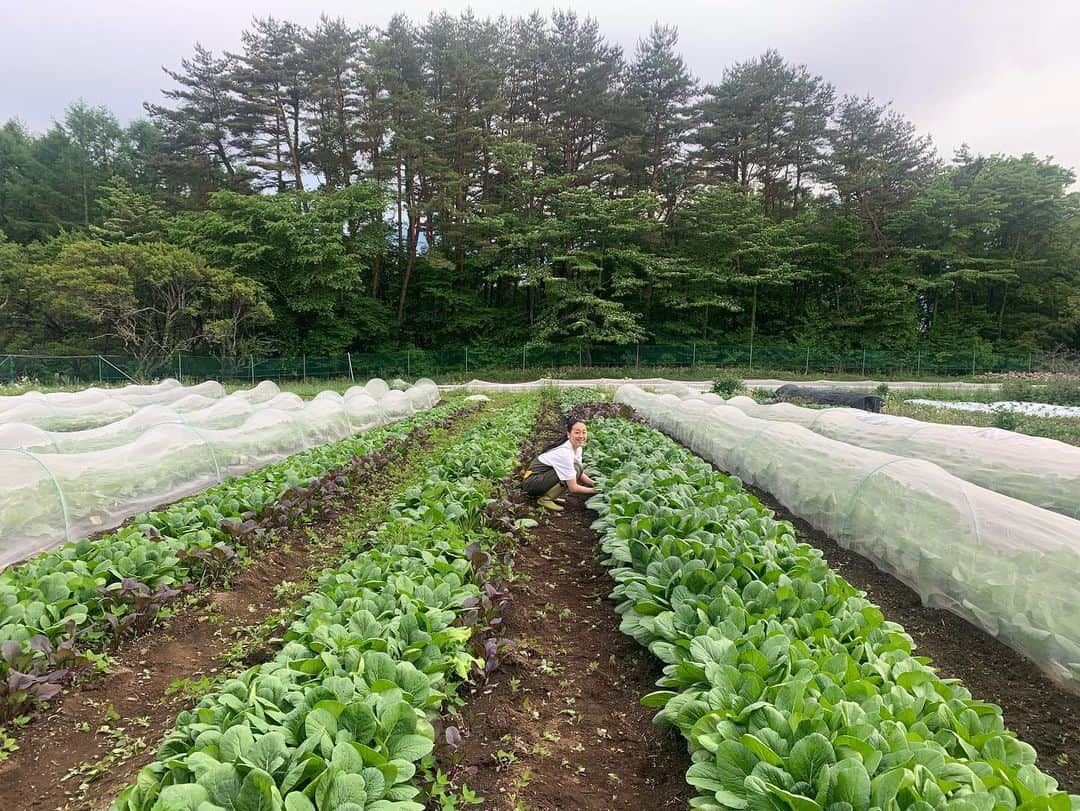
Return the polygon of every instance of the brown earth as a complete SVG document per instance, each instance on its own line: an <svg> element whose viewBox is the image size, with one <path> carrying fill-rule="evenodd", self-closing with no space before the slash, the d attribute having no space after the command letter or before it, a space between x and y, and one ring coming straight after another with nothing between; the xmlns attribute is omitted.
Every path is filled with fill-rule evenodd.
<svg viewBox="0 0 1080 811"><path fill-rule="evenodd" d="M311 522L277 536L274 547L250 559L233 578L228 589L205 593L172 616L162 627L117 649L111 673L73 685L48 710L20 732L20 748L0 768L0 807L7 811L106 808L117 793L132 782L139 769L151 760L163 737L173 728L176 715L197 703L200 691L223 672L266 660L272 653L271 637L282 630L281 619L294 607L297 596L310 591L319 571L339 560L343 541L382 521L388 502L404 483L420 475L439 435L434 433L424 443L408 447L406 463L389 465L377 471L336 520ZM471 420L465 415L451 431Z"/></svg>
<svg viewBox="0 0 1080 811"><path fill-rule="evenodd" d="M467 699L460 722L465 739L455 764L443 766L484 798L482 808L539 811L562 809L648 809L685 808L694 792L683 777L690 763L685 744L676 731L660 729L651 723L652 711L640 706L640 698L653 690L662 670L659 662L618 629L619 619L607 597L614 585L600 560L598 537L589 527L596 514L585 508L581 497L570 497L563 513L536 515L541 523L513 551L513 579L502 634L513 642L512 652L490 681ZM548 434L554 415L550 409L540 419Z"/></svg>
<svg viewBox="0 0 1080 811"><path fill-rule="evenodd" d="M1058 780L1062 790L1080 794L1080 696L1067 692L1048 679L1033 663L988 634L948 611L924 606L918 594L862 556L840 547L838 543L787 511L769 493L746 486L782 520L790 521L796 528L799 539L821 550L830 566L881 608L886 618L903 626L916 642L918 655L929 657L941 677L961 679L974 697L1001 706L1007 726L1039 752L1038 767Z"/></svg>

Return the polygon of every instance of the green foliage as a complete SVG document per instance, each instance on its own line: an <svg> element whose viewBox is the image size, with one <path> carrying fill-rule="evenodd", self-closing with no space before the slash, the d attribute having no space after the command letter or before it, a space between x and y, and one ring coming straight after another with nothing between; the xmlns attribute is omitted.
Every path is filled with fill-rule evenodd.
<svg viewBox="0 0 1080 811"><path fill-rule="evenodd" d="M146 104L149 117L122 128L110 111L77 101L49 131L35 136L13 119L0 127L0 229L18 244L53 257L72 235L114 243L171 241L262 287L275 317L241 338L216 316L199 351L313 354L407 346L557 342L576 348L647 341L775 342L833 348L1056 350L1080 348L1080 200L1070 170L1038 157L960 154L943 168L929 139L897 111L870 98L838 97L829 81L771 50L699 82L681 57L675 30L654 25L629 58L604 37L596 20L570 11L514 18L438 13L417 24L398 14L378 29L326 18L310 27L268 17L252 19L236 52L217 55L201 46L166 74L165 104ZM0 349L115 351L121 343L90 329L67 332L17 303L0 318Z"/></svg>
<svg viewBox="0 0 1080 811"><path fill-rule="evenodd" d="M226 681L191 711L181 713L156 758L113 803L113 811L149 811L166 801L273 810L344 809L423 811L416 775L432 764L435 732L430 721L477 662L468 646L476 626L463 622L482 595L479 547L490 547L499 534L484 526L484 512L493 484L514 469L516 448L530 426L536 403L526 400L509 407L460 437L435 460L425 479L388 506L389 519L368 537L354 539L354 555L337 569L327 570L294 616L276 658Z"/></svg>
<svg viewBox="0 0 1080 811"><path fill-rule="evenodd" d="M439 407L399 423L301 453L238 478L233 478L161 510L135 516L125 527L95 540L83 539L39 555L22 564L8 567L0 575L0 641L11 641L26 654L38 649L32 640L40 634L56 645L77 639L80 649L100 650L108 638L110 612L114 621L123 620L132 605L109 605L108 597L132 579L152 590L175 587L201 579L218 552L242 547L242 536L227 531L229 524L241 525L249 515L276 503L287 490L306 484L355 458L385 445L389 439L403 436L415 426L434 421L461 407L457 404Z"/></svg>
<svg viewBox="0 0 1080 811"><path fill-rule="evenodd" d="M1010 379L1003 382L1000 388L1000 396L993 398L1009 401L1030 402L1036 397L1034 387L1030 381L1022 379Z"/></svg>
<svg viewBox="0 0 1080 811"><path fill-rule="evenodd" d="M162 242L103 242L85 239L56 240L50 255L41 262L27 261L28 256L0 241L0 308L5 304L4 288L19 290L17 295L6 294L13 316L2 331L12 348L41 348L62 335L71 348L103 350L119 348L135 357L143 369L148 369L175 352L201 345L237 351L243 341L263 329L272 317L262 287L227 270L211 267L193 252Z"/></svg>
<svg viewBox="0 0 1080 811"><path fill-rule="evenodd" d="M357 184L330 194L318 195L301 192L251 196L222 190L211 196L209 210L183 216L172 223L172 238L204 257L210 263L253 281L266 290L274 315L273 344L285 352L334 353L353 347L369 345L386 337L390 319L384 307L370 296L373 264L386 236L381 220L386 201L381 190L373 184Z"/></svg>
<svg viewBox="0 0 1080 811"><path fill-rule="evenodd" d="M778 521L733 478L726 477L655 431L625 422L604 421L595 426L593 447L602 490L588 502L602 516L596 523L614 580L622 629L666 663L658 690L644 697L643 704L659 709L655 722L677 728L689 742L693 763L686 778L700 793L692 803L697 808L855 809L860 808L1075 808L1079 800L1059 791L1054 779L1036 769L1036 751L1006 730L999 707L974 699L958 680L940 678L924 660L913 656L913 639L829 567L819 551L797 541L791 524Z"/></svg>
<svg viewBox="0 0 1080 811"><path fill-rule="evenodd" d="M1080 380L1070 379L1053 379L1043 387L1038 397L1039 401L1065 406L1080 406Z"/></svg>
<svg viewBox="0 0 1080 811"><path fill-rule="evenodd" d="M1014 412L1003 409L997 411L993 416L992 425L997 428L1012 431L1017 431L1021 421L1019 416Z"/></svg>
<svg viewBox="0 0 1080 811"><path fill-rule="evenodd" d="M147 194L138 192L123 177L114 176L100 188L101 196L99 205L104 219L101 226L91 224L89 230L92 235L104 242L128 242L137 243L161 241L164 237L165 211Z"/></svg>
<svg viewBox="0 0 1080 811"><path fill-rule="evenodd" d="M746 394L746 387L743 379L736 374L731 374L725 373L714 378L711 391L727 399L740 394Z"/></svg>

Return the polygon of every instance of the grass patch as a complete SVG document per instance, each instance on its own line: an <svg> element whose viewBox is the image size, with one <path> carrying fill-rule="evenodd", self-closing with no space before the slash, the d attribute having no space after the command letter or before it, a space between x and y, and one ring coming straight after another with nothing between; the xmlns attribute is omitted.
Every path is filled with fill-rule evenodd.
<svg viewBox="0 0 1080 811"><path fill-rule="evenodd" d="M891 397L886 404L885 413L892 415L908 417L923 421L942 424L965 425L980 427L1003 427L998 415L991 413L969 412L912 404L903 399ZM1080 446L1080 419L1072 418L1056 418L1015 414L1011 414L1009 419L1013 426L1008 429L1018 433L1057 440L1075 446ZM971 401L975 398L963 398Z"/></svg>

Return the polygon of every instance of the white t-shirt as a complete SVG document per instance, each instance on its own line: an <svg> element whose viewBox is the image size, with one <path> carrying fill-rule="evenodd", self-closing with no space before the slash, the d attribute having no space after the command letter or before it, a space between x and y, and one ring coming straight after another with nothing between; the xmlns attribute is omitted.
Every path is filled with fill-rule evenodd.
<svg viewBox="0 0 1080 811"><path fill-rule="evenodd" d="M582 457L582 448L578 447L575 452L570 441L568 440L562 444L537 456L539 462L550 466L555 470L558 477L561 481L575 481L577 477L577 471L575 461L580 465Z"/></svg>

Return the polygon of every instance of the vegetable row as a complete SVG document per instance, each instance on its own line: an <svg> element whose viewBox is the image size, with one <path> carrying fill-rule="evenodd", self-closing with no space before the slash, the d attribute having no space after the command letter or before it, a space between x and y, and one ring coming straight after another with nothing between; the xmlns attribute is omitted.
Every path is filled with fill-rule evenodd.
<svg viewBox="0 0 1080 811"><path fill-rule="evenodd" d="M458 438L434 460L425 479L407 488L389 508L389 519L366 538L355 538L354 556L339 568L322 572L318 586L294 617L277 657L228 680L190 712L183 713L155 759L114 803L113 811L222 811L422 811L417 772L428 764L436 740L432 719L460 681L484 664L475 651L483 636L481 581L488 556L484 551L501 535L486 524L492 486L516 466L516 450L531 424L536 402L525 400L498 412Z"/></svg>
<svg viewBox="0 0 1080 811"><path fill-rule="evenodd" d="M237 394L204 410L171 416L161 405L140 411L135 418L90 431L36 436L34 426L6 425L7 440L0 441L0 565L11 563L43 549L117 526L133 514L199 491L232 475L239 475L285 457L431 408L440 399L436 385L422 380L405 392L387 390L385 382L377 379L379 398L373 397L365 387L357 387L353 397L325 391L308 403L288 395L279 395L257 408L240 399L249 410L240 423L221 428L219 420L234 417ZM295 402L286 408L269 406L289 397Z"/></svg>
<svg viewBox="0 0 1080 811"><path fill-rule="evenodd" d="M687 739L693 762L686 779L699 790L691 806L701 809L789 809L793 811L851 811L867 809L930 811L995 811L999 809L1078 809L1080 800L1057 790L1056 782L1036 767L1036 751L1006 730L999 707L974 699L959 681L939 678L925 659L913 655L913 639L827 566L819 551L797 541L791 525L778 521L734 479L722 474L654 430L618 419L595 424L589 449L603 489L588 502L601 516L595 523L614 578L622 629L666 663L659 689L642 702L659 710L655 722L676 726Z"/></svg>
<svg viewBox="0 0 1080 811"><path fill-rule="evenodd" d="M724 470L768 492L793 513L912 587L926 604L952 611L1028 657L1068 690L1080 691L1080 590L1080 521L968 483L931 463L862 448L819 435L795 424L754 419L736 408L672 396L648 394L633 386L622 386L615 400L631 405L644 418Z"/></svg>
<svg viewBox="0 0 1080 811"><path fill-rule="evenodd" d="M198 579L222 573L251 544L265 541L265 529L285 526L303 512L320 506L320 492L335 488L335 475L359 464L367 471L387 462L383 457L413 432L444 421L462 410L460 404L443 405L408 420L305 452L217 486L157 511L140 515L124 528L94 540L82 539L0 572L0 684L20 683L19 689L0 690L0 719L24 710L26 704L50 698L75 664L73 653L100 651L109 639L131 624L152 621L161 607Z"/></svg>
<svg viewBox="0 0 1080 811"><path fill-rule="evenodd" d="M725 401L716 394L685 392L683 399L698 399L711 405L724 405L737 408L752 418L794 423L823 436L863 448L931 462L958 477L983 487L1074 518L1080 518L1080 449L1052 439L1028 436L1004 429L931 423L904 417L863 411L852 408L807 408L789 403L761 405L748 396L737 396Z"/></svg>

